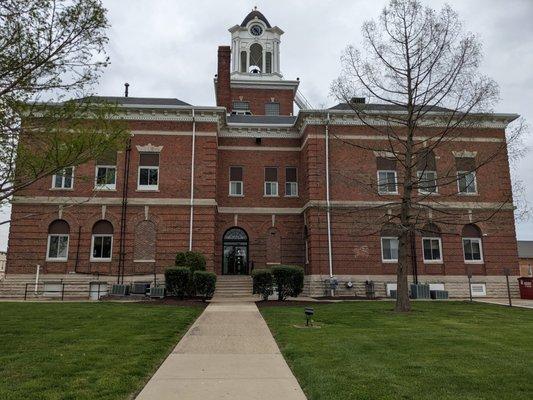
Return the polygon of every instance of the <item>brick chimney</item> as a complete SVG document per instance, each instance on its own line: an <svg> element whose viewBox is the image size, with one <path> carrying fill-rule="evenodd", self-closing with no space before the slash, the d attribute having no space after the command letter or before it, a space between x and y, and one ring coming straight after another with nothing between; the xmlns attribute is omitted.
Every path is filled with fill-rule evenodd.
<svg viewBox="0 0 533 400"><path fill-rule="evenodd" d="M217 106L221 106L226 107L227 111L230 112L232 107L231 102L230 72L231 46L219 46L218 51L218 65L217 88L217 93L216 98L217 102Z"/></svg>

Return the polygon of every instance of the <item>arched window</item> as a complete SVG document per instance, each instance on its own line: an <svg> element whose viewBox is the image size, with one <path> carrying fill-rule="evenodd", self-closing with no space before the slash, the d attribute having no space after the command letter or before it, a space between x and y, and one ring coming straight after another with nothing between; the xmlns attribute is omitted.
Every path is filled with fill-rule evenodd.
<svg viewBox="0 0 533 400"><path fill-rule="evenodd" d="M255 43L250 46L250 67L254 66L258 67L261 72L263 69L263 49L261 45L257 43Z"/></svg>
<svg viewBox="0 0 533 400"><path fill-rule="evenodd" d="M113 234L113 225L109 221L105 220L101 220L96 222L93 226L92 232L91 255L91 261L111 261L112 256Z"/></svg>
<svg viewBox="0 0 533 400"><path fill-rule="evenodd" d="M387 263L394 263L398 261L398 254L399 244L398 242L399 230L397 226L393 224L384 224L382 228L380 233L381 237L381 244L382 262Z"/></svg>
<svg viewBox="0 0 533 400"><path fill-rule="evenodd" d="M430 150L422 152L418 157L417 168L418 183L418 187L419 193L424 194L430 194L438 192L437 176L436 167L436 158L434 152Z"/></svg>
<svg viewBox="0 0 533 400"><path fill-rule="evenodd" d="M70 228L68 223L63 220L59 219L50 223L48 230L47 256L46 257L47 261L66 261L68 257L69 234Z"/></svg>
<svg viewBox="0 0 533 400"><path fill-rule="evenodd" d="M468 224L463 227L462 232L462 240L464 256L465 263L482 263L483 261L482 238L482 234L480 228L473 224Z"/></svg>
<svg viewBox="0 0 533 400"><path fill-rule="evenodd" d="M425 263L443 263L442 247L441 232L438 226L432 223L427 223L421 231L422 235L423 257Z"/></svg>
<svg viewBox="0 0 533 400"><path fill-rule="evenodd" d="M134 260L141 261L155 261L156 247L156 227L153 221L144 220L137 224L135 228L134 245Z"/></svg>
<svg viewBox="0 0 533 400"><path fill-rule="evenodd" d="M245 51L241 51L240 56L240 69L242 73L246 73L247 71L247 52Z"/></svg>

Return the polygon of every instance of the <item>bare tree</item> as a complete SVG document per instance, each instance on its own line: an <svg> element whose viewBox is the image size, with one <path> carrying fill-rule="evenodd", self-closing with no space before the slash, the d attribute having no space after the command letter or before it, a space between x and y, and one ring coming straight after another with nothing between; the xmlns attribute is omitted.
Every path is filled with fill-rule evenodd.
<svg viewBox="0 0 533 400"><path fill-rule="evenodd" d="M464 31L457 14L447 4L438 12L421 4L419 0L391 0L377 20L364 23L362 30L363 45L361 50L348 46L341 59L343 73L332 83L332 93L355 113L365 126L383 135L384 141L371 144L337 137L343 144L374 152L378 158L395 164L398 176L384 176L374 180L345 177L386 198L381 206L359 211L381 215L381 219L398 238L397 295L396 310L403 313L410 310L408 275L414 264L414 239L417 232L432 236L437 234L437 223L446 226L458 223L457 211L446 209L446 196L434 196L437 188L453 185L468 192L475 183L473 178L478 169L507 155L506 140L490 152L478 151L474 162L468 161L472 154L456 154L464 162L462 166L447 167L445 172L436 176L434 151L443 146L448 146L468 129L475 129L485 120L498 98L498 86L493 80L483 75L479 70L482 55L480 43L475 35ZM373 107L353 100L357 95L366 94L384 107ZM524 130L519 129L508 138L515 141ZM484 220L492 218L494 211L478 216ZM501 205L512 204L512 194ZM398 196L386 196L396 190Z"/></svg>
<svg viewBox="0 0 533 400"><path fill-rule="evenodd" d="M86 97L108 63L105 53L107 21L106 12L100 0L1 0L0 5L0 204L5 203L16 193L38 180L69 167L79 165L97 157L104 152L123 147L128 134L116 117L116 106L102 103L96 105L89 96L82 101L63 101L67 97Z"/></svg>

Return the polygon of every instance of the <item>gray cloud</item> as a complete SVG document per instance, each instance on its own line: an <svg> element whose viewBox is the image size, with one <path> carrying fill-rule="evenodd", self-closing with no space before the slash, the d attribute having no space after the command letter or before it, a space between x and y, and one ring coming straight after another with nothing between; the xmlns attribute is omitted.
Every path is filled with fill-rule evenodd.
<svg viewBox="0 0 533 400"><path fill-rule="evenodd" d="M266 0L254 2L239 0L208 1L164 0L104 0L111 21L109 52L112 64L105 72L95 92L105 95L122 95L124 82L129 82L131 96L176 97L196 105L214 105L213 77L216 72L216 46L229 44L228 28L239 23L256 4L273 25L277 25L286 32L282 39L282 70L287 79L300 78L302 91L314 106L331 104L334 100L329 97L329 84L338 75L340 54L346 45L360 43L360 28L363 21L376 17L387 2L383 0ZM533 41L529 38L533 37L533 0L447 0L461 17L467 30L477 33L484 44L485 59L482 70L500 84L501 100L496 111L519 113L533 123L533 111L529 108L533 101ZM526 183L529 198L533 200L533 156L530 152L518 165L517 176ZM519 239L533 239L533 221L517 225ZM0 228L0 248L5 248L7 233ZM425 0L425 4L438 8L446 2ZM533 137L528 137L525 144L533 147Z"/></svg>

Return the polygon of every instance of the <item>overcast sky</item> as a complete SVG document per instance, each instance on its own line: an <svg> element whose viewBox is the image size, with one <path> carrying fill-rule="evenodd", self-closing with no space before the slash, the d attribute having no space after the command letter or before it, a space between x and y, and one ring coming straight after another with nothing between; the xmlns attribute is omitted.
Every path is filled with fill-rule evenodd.
<svg viewBox="0 0 533 400"><path fill-rule="evenodd" d="M124 82L130 82L130 96L163 97L175 97L195 105L214 105L213 77L216 72L217 45L230 45L229 27L240 23L255 5L266 16L272 26L276 25L285 31L281 46L281 68L286 79L301 78L300 89L314 107L332 105L335 101L329 97L329 84L339 74L339 56L347 44L360 44L360 29L363 21L376 18L387 1L383 0L267 0L261 1L225 0L104 0L110 22L108 51L111 62L96 90L97 94L122 96ZM502 100L497 107L498 112L518 113L525 117L533 127L533 23L533 0L448 0L449 4L458 12L467 30L477 33L484 45L485 58L481 70L499 82ZM533 151L519 163L516 176L525 182L528 197L533 204ZM518 239L533 240L533 218L527 222L517 222ZM0 250L7 247L7 225L0 226ZM445 1L425 0L425 4L439 9ZM527 147L533 147L533 133L526 140Z"/></svg>

